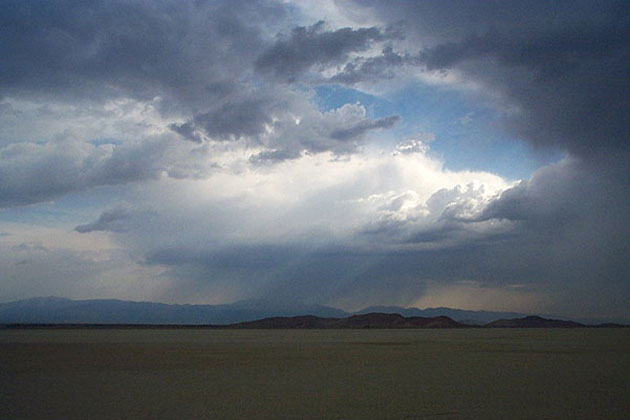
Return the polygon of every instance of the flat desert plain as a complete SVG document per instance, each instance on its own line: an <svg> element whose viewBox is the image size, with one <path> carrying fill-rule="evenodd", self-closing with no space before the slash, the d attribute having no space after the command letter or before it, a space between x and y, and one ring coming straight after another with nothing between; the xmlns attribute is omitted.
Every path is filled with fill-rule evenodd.
<svg viewBox="0 0 630 420"><path fill-rule="evenodd" d="M259 330L149 329L0 330L0 419L600 419L630 419L630 329L583 329L469 329L447 330Z"/></svg>

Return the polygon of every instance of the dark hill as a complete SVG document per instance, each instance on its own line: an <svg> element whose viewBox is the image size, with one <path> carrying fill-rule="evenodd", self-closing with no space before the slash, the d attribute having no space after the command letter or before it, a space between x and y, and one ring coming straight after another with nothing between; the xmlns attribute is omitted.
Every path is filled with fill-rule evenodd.
<svg viewBox="0 0 630 420"><path fill-rule="evenodd" d="M305 316L285 317L273 317L252 321L233 324L226 326L227 328L248 329L311 329L334 328L332 325L339 319L335 318L323 318L310 315Z"/></svg>
<svg viewBox="0 0 630 420"><path fill-rule="evenodd" d="M487 327L494 328L572 328L585 327L585 325L573 321L569 321L543 318L538 316L528 316L523 318L507 319L503 319L491 322L485 326Z"/></svg>
<svg viewBox="0 0 630 420"><path fill-rule="evenodd" d="M406 308L395 306L370 306L354 313L357 314L364 314L377 312L380 313L397 313L407 317L424 317L431 318L439 316L446 316L458 322L473 325L484 325L492 321L500 319L510 319L523 317L530 314L511 312L481 311L464 310L442 307L421 309L413 307Z"/></svg>
<svg viewBox="0 0 630 420"><path fill-rule="evenodd" d="M398 314L372 313L356 315L345 318L322 318L314 316L279 317L268 318L260 320L235 324L228 326L229 328L252 329L364 329L368 328L381 329L426 328L465 328L466 326L444 316L430 318L418 317L404 317Z"/></svg>

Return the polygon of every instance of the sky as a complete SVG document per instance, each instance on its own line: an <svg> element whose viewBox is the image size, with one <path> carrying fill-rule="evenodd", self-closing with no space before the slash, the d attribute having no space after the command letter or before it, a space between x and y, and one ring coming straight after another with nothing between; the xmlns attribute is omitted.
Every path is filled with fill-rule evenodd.
<svg viewBox="0 0 630 420"><path fill-rule="evenodd" d="M630 4L623 1L318 1L7 1L0 11L0 201L0 301L52 295L80 299L105 298L215 304L254 299L275 304L323 304L349 310L378 305L503 310L630 321L630 143Z"/></svg>

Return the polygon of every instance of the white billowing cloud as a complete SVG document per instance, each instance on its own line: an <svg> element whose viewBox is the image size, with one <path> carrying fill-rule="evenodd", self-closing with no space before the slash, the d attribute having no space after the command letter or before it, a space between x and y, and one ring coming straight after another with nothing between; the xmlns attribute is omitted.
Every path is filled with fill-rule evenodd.
<svg viewBox="0 0 630 420"><path fill-rule="evenodd" d="M408 139L405 141L397 145L393 153L396 154L402 154L419 153L426 154L430 148L429 144L436 139L433 133L422 133L421 134L413 138Z"/></svg>
<svg viewBox="0 0 630 420"><path fill-rule="evenodd" d="M87 297L91 288L101 296L164 300L221 302L268 293L287 271L294 270L320 250L341 246L351 250L389 251L402 247L433 248L447 245L438 238L418 241L416 237L428 229L439 227L445 210L465 197L488 197L508 187L507 183L496 175L480 172L454 172L443 169L442 162L427 155L424 148L407 148L407 142L395 148L406 153L366 151L341 158L329 152L310 154L271 165L251 165L250 160L253 150L207 144L207 152L193 152L195 157L212 155L213 172L200 177L160 177L158 182L138 183L133 187L135 199L105 209L99 217L86 219L70 227L47 229L24 225L1 225L0 229L8 233L3 242L11 252L6 253L7 277L12 284L6 296L23 297L34 286L55 294L77 297ZM396 224L398 229L374 240L373 228ZM47 283L40 280L45 264L51 267ZM452 189L452 195L441 201L436 199ZM478 235L484 237L486 230L482 227ZM24 277L19 286L13 279Z"/></svg>
<svg viewBox="0 0 630 420"><path fill-rule="evenodd" d="M367 226L389 220L393 220L422 224L429 220L433 223L453 206L464 207L464 200L479 200L489 197L508 186L506 182L496 175L480 172L453 172L444 170L441 163L422 153L404 154L356 154L343 159L335 159L330 153L321 153L279 163L272 166L254 167L246 166L239 172L221 171L204 180L181 180L153 184L141 201L153 208L160 217L170 221L168 230L158 243L165 244L171 241L187 241L192 237L199 241L209 237L218 243L276 243L284 241L326 243L330 241L355 242L355 235L360 234ZM432 196L445 188L457 191L451 200L436 201ZM154 242L154 232L150 232L147 245ZM183 218L192 229L177 224ZM480 186L467 188L458 187L472 183ZM162 200L168 190L169 200Z"/></svg>
<svg viewBox="0 0 630 420"><path fill-rule="evenodd" d="M153 267L165 269L161 277L179 285L166 293L159 283L152 291L163 300L202 301L204 296L216 303L242 298L293 293L293 299L323 302L346 294L339 288L353 279L347 274L365 272L376 261L372 255L409 250L441 249L497 234L496 220L459 225L443 215L449 206L467 199L480 201L488 199L510 185L498 176L482 172L456 172L445 170L442 163L419 150L406 153L367 151L340 158L330 153L308 154L271 165L250 165L247 152L226 151L215 159L220 168L207 178L164 178L157 182L135 186L137 200L104 211L99 218L85 220L75 228L85 236L107 234L131 255ZM308 287L295 278L311 279ZM320 264L332 271L324 273L318 272ZM356 299L366 298L365 293L355 291ZM359 264L356 268L343 268L346 263ZM347 251L349 260L339 261Z"/></svg>

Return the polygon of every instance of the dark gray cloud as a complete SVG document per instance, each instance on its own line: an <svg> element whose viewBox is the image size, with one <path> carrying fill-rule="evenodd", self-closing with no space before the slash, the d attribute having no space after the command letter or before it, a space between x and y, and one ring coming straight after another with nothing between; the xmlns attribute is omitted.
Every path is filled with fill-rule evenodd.
<svg viewBox="0 0 630 420"><path fill-rule="evenodd" d="M26 94L30 92L39 96L104 98L130 95L142 99L150 99L157 95L180 107L194 109L233 91L252 60L248 58L264 46L264 38L256 24L268 16L282 17L284 9L268 2L198 2L185 4L173 1L155 2L98 1L82 3L68 1L44 1L35 3L15 1L5 3L0 15L0 51L6 62L0 71L0 85L3 95Z"/></svg>
<svg viewBox="0 0 630 420"><path fill-rule="evenodd" d="M194 120L183 123L173 123L169 125L170 129L184 138L190 141L197 143L202 143L204 140L203 133L197 130Z"/></svg>
<svg viewBox="0 0 630 420"><path fill-rule="evenodd" d="M512 109L504 115L506 126L534 145L558 146L583 156L596 153L608 153L605 149L627 149L630 136L630 122L623 114L630 104L630 25L625 17L630 11L628 2L607 2L603 4L590 1L541 3L536 1L494 3L485 1L480 4L457 1L401 2L386 6L379 2L356 2L371 8L384 23L399 22L409 40L415 39L424 46L418 57L418 62L433 70L455 69L468 78L481 83L506 99L503 105Z"/></svg>
<svg viewBox="0 0 630 420"><path fill-rule="evenodd" d="M423 62L417 54L401 53L394 51L391 45L387 45L382 51L381 55L366 58L362 57L357 58L347 63L341 71L330 78L330 82L351 85L365 81L372 82L384 79L393 79L396 75L396 70L405 66L414 66Z"/></svg>
<svg viewBox="0 0 630 420"><path fill-rule="evenodd" d="M228 101L209 111L195 115L192 120L181 124L171 124L170 128L187 139L199 143L203 141L204 136L219 140L227 140L245 137L255 137L264 132L265 126L273 121L270 113L273 109L270 103L261 99L257 99L255 94L251 98L235 101Z"/></svg>
<svg viewBox="0 0 630 420"><path fill-rule="evenodd" d="M359 137L371 130L383 128L392 128L396 122L400 120L399 116L396 115L374 120L364 120L353 126L348 128L338 129L329 134L331 138L342 141L345 141Z"/></svg>
<svg viewBox="0 0 630 420"><path fill-rule="evenodd" d="M323 113L304 107L304 103L296 98L292 98L295 102L295 113L301 117L298 122L294 115L273 102L249 101L236 105L228 104L212 112L196 116L193 120L182 124L172 124L170 128L188 140L199 143L206 141L244 140L246 145L263 146L266 150L252 156L251 163L270 163L299 158L303 152L311 153L332 152L337 155L344 155L356 152L365 139L367 133L372 130L392 128L401 118L396 115L375 119L366 118L364 106L357 104L348 104L338 109Z"/></svg>
<svg viewBox="0 0 630 420"><path fill-rule="evenodd" d="M94 221L90 223L76 226L74 231L81 233L86 233L98 231L123 232L129 231L132 227L135 218L142 217L147 217L148 213L144 212L125 206L119 206L105 211Z"/></svg>
<svg viewBox="0 0 630 420"><path fill-rule="evenodd" d="M280 162L287 160L299 158L300 154L297 150L285 150L281 149L279 150L269 150L258 153L250 157L250 162L257 164Z"/></svg>
<svg viewBox="0 0 630 420"><path fill-rule="evenodd" d="M426 63L431 68L443 68L456 67L470 68L469 72L485 82L499 84L509 99L519 106L521 113L508 120L508 125L532 143L547 145L559 145L579 154L589 154L604 148L626 148L630 125L621 110L630 106L630 83L626 77L630 72L630 26L618 28L589 28L578 30L568 28L541 34L538 39L515 40L508 34L490 33L481 37L469 38L458 44L439 45L425 52ZM488 60L496 60L500 66L495 67L488 78L484 69Z"/></svg>
<svg viewBox="0 0 630 420"><path fill-rule="evenodd" d="M515 186L504 191L494 199L470 221L497 220L507 220L520 223L525 231L538 231L551 233L565 230L590 231L594 238L604 241L608 238L612 239L622 233L630 231L630 226L621 218L630 208L630 191L625 180L630 172L627 166L628 154L624 153L615 157L602 160L571 158L560 163L541 168L535 172L529 180L522 181Z"/></svg>
<svg viewBox="0 0 630 420"><path fill-rule="evenodd" d="M386 34L376 27L354 29L350 28L343 28L332 31L324 30L325 21L321 21L309 27L297 27L292 30L289 36L280 39L260 55L256 61L256 69L263 73L269 74L281 80L291 82L296 80L299 75L314 66L325 66L341 63L347 59L350 53L365 51L376 41L380 41L390 38L393 34Z"/></svg>

